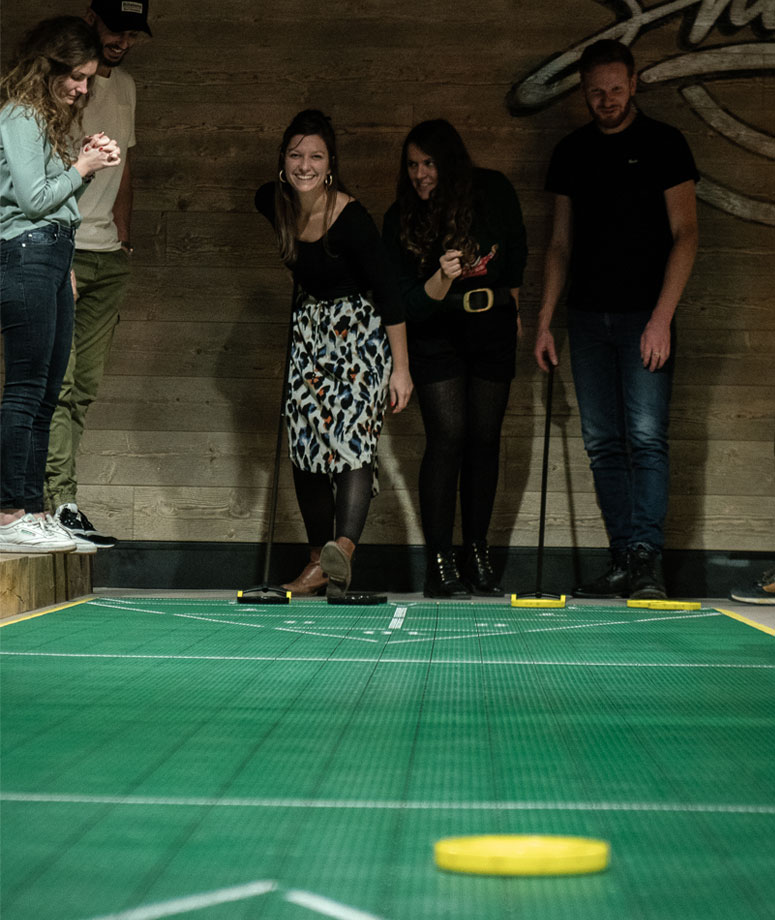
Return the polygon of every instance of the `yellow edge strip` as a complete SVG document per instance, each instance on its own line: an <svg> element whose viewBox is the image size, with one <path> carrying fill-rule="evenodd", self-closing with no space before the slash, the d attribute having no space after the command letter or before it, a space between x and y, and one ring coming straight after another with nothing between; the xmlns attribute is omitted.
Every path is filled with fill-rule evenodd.
<svg viewBox="0 0 775 920"><path fill-rule="evenodd" d="M96 594L82 599L53 607L27 615L21 615L17 617L10 618L4 621L0 622L0 628L26 620L42 616L51 613L60 611L65 609L83 604L95 598Z"/></svg>
<svg viewBox="0 0 775 920"><path fill-rule="evenodd" d="M775 628L763 625L732 611L727 610L720 608L715 608L721 613L725 615L766 633L772 636L775 636Z"/></svg>

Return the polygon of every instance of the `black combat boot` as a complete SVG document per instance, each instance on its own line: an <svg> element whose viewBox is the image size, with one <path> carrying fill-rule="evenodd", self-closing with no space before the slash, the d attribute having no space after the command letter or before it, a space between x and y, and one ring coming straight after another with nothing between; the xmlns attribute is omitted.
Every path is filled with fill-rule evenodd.
<svg viewBox="0 0 775 920"><path fill-rule="evenodd" d="M593 581L577 587L573 590L573 595L577 597L598 599L625 598L630 596L630 576L628 566L628 552L623 549L611 549L611 566L605 573Z"/></svg>
<svg viewBox="0 0 775 920"><path fill-rule="evenodd" d="M634 600L663 600L667 598L662 567L661 551L645 544L637 544L628 551L629 567L630 598Z"/></svg>

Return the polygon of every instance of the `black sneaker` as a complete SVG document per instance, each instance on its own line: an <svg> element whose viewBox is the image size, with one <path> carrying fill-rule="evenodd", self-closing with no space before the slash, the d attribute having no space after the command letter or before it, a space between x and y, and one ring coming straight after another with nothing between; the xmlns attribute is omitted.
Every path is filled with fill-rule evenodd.
<svg viewBox="0 0 775 920"><path fill-rule="evenodd" d="M100 533L92 524L83 512L79 510L75 503L67 503L58 507L54 516L55 520L67 531L75 537L87 540L94 544L97 548L111 548L117 544L116 538Z"/></svg>
<svg viewBox="0 0 775 920"><path fill-rule="evenodd" d="M606 572L595 580L575 588L572 594L576 597L598 599L626 598L630 595L630 578L627 553L625 550L611 550L611 566Z"/></svg>
<svg viewBox="0 0 775 920"><path fill-rule="evenodd" d="M629 564L630 598L634 600L663 600L667 599L662 568L661 552L644 544L638 544L629 549Z"/></svg>

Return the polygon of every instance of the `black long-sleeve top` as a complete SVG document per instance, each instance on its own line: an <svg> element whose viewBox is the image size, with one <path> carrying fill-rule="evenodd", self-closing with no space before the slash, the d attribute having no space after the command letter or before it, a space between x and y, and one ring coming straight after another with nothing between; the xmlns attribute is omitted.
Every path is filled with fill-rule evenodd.
<svg viewBox="0 0 775 920"><path fill-rule="evenodd" d="M307 294L322 300L329 300L358 293L365 295L372 292L374 305L385 326L404 322L404 307L395 272L375 224L365 208L357 200L348 203L328 230L325 238L314 242L297 241L297 261L290 268L296 281ZM255 196L255 207L275 226L275 183L269 182L260 187Z"/></svg>
<svg viewBox="0 0 775 920"><path fill-rule="evenodd" d="M461 293L481 287L498 288L516 288L521 287L527 255L526 235L518 196L509 180L501 172L485 169L473 168L474 213L471 234L479 245L479 254L484 264L480 274L454 280L450 293ZM439 267L439 259L443 253L440 239L431 254L430 267L425 273L419 273L417 259L400 244L400 218L398 204L394 203L385 215L383 226L383 238L398 275L399 286L405 302L407 319L420 322L450 310L450 303L429 298L424 288L426 281Z"/></svg>

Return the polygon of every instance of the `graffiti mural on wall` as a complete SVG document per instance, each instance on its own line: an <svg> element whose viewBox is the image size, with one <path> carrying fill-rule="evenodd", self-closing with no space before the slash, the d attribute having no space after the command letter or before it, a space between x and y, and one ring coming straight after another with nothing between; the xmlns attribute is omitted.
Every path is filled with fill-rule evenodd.
<svg viewBox="0 0 775 920"><path fill-rule="evenodd" d="M553 57L512 87L506 101L512 116L523 116L545 107L579 85L578 60L585 47L601 38L615 38L631 46L641 34L659 27L679 16L683 17L683 27L677 31L677 45L689 50L648 66L638 73L640 84L646 88L669 82L677 83L679 92L699 118L733 144L757 156L775 160L775 137L747 123L727 110L714 99L706 84L722 77L772 74L775 69L775 0L667 0L645 8L636 0L595 0L614 9L618 19L614 24L584 39L566 51ZM745 220L775 226L775 203L725 186L704 174L698 186L698 196L711 205ZM730 35L746 27L753 35L753 40L700 48L716 27Z"/></svg>

